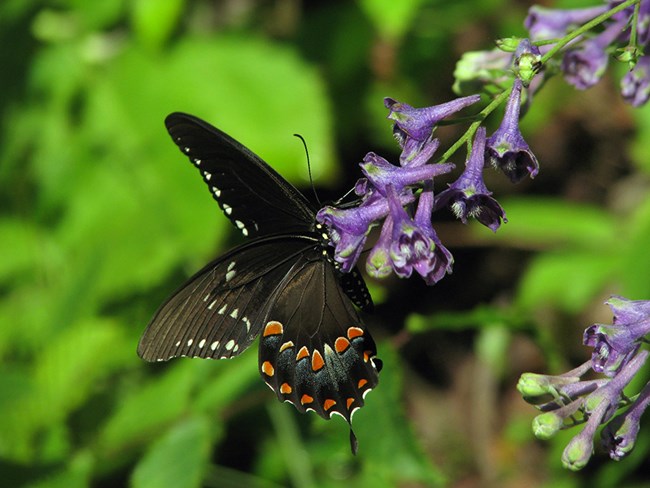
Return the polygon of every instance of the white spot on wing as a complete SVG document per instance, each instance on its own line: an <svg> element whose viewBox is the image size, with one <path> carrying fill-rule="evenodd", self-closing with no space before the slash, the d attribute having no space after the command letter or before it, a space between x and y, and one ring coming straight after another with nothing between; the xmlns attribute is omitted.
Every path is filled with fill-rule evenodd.
<svg viewBox="0 0 650 488"><path fill-rule="evenodd" d="M238 307L231 312L230 317L234 318L232 319L237 319L238 315Z"/></svg>
<svg viewBox="0 0 650 488"><path fill-rule="evenodd" d="M218 311L218 315L219 314L223 315L225 313L227 306L227 304L226 304Z"/></svg>
<svg viewBox="0 0 650 488"><path fill-rule="evenodd" d="M181 341L180 340L174 345L177 347L179 347L181 345Z"/></svg>
<svg viewBox="0 0 650 488"><path fill-rule="evenodd" d="M228 205L224 203L223 205L223 209L226 214L229 215L232 213L232 208Z"/></svg>
<svg viewBox="0 0 650 488"><path fill-rule="evenodd" d="M233 349L235 346L235 341L232 339L226 343L225 348L229 351L233 350Z"/></svg>
<svg viewBox="0 0 650 488"><path fill-rule="evenodd" d="M216 197L220 197L221 193L221 190L215 186L214 186L211 188Z"/></svg>
<svg viewBox="0 0 650 488"><path fill-rule="evenodd" d="M233 270L234 271L228 271L225 276L226 282L229 282L236 274L237 273Z"/></svg>
<svg viewBox="0 0 650 488"><path fill-rule="evenodd" d="M233 261L229 263L227 270L230 271L235 267L236 263L237 262Z"/></svg>
<svg viewBox="0 0 650 488"><path fill-rule="evenodd" d="M208 309L212 310L215 305L217 301L217 299L216 299L210 303L208 307Z"/></svg>
<svg viewBox="0 0 650 488"><path fill-rule="evenodd" d="M199 343L198 346L199 348L203 348L206 342L206 339L202 339Z"/></svg>
<svg viewBox="0 0 650 488"><path fill-rule="evenodd" d="M212 174L206 171L203 172L203 173L206 180L209 181L210 181L210 180L212 176Z"/></svg>
<svg viewBox="0 0 650 488"><path fill-rule="evenodd" d="M251 324L250 320L246 317L244 316L242 319L242 320L245 324L248 332L250 331Z"/></svg>
<svg viewBox="0 0 650 488"><path fill-rule="evenodd" d="M192 345L193 343L193 339L189 339L187 342L187 345L188 347Z"/></svg>
<svg viewBox="0 0 650 488"><path fill-rule="evenodd" d="M210 346L211 350L216 350L219 345L219 341L217 341L213 342Z"/></svg>

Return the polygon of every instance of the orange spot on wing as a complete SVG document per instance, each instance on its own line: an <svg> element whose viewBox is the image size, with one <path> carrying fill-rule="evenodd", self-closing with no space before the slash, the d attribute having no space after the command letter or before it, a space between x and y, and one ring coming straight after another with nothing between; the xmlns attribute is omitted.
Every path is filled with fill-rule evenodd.
<svg viewBox="0 0 650 488"><path fill-rule="evenodd" d="M360 379L357 386L358 386L358 389L360 389L364 387L368 382L366 379Z"/></svg>
<svg viewBox="0 0 650 488"><path fill-rule="evenodd" d="M336 405L336 401L335 401L331 399L326 399L323 405L325 411L329 410L331 408L335 405Z"/></svg>
<svg viewBox="0 0 650 488"><path fill-rule="evenodd" d="M355 400L356 399L351 397L347 399L346 404L346 408L349 410L352 404L353 404Z"/></svg>
<svg viewBox="0 0 650 488"><path fill-rule="evenodd" d="M315 350L312 356L312 368L314 372L318 371L324 367L325 363L323 358L321 354L318 350Z"/></svg>
<svg viewBox="0 0 650 488"><path fill-rule="evenodd" d="M347 339L343 337L340 337L336 339L335 344L335 349L337 353L342 353L350 347L350 343Z"/></svg>
<svg viewBox="0 0 650 488"><path fill-rule="evenodd" d="M279 322L275 321L271 321L266 324L266 325L263 332L263 337L267 337L273 335L279 335L283 333L283 325Z"/></svg>
<svg viewBox="0 0 650 488"><path fill-rule="evenodd" d="M347 331L348 338L351 340L357 337L363 336L364 332L362 328L356 327L349 327Z"/></svg>
<svg viewBox="0 0 650 488"><path fill-rule="evenodd" d="M292 387L286 382L282 384L280 388L280 392L284 394L291 394L292 392Z"/></svg>
<svg viewBox="0 0 650 488"><path fill-rule="evenodd" d="M291 341L286 341L288 342L283 343L279 351L280 353L289 348L293 347L294 345L295 344Z"/></svg>
<svg viewBox="0 0 650 488"><path fill-rule="evenodd" d="M264 361L261 368L262 372L268 376L273 376L274 374L274 368L270 361Z"/></svg>
<svg viewBox="0 0 650 488"><path fill-rule="evenodd" d="M304 358L309 356L309 352L306 346L303 346L298 352L296 357L296 361L298 361Z"/></svg>
<svg viewBox="0 0 650 488"><path fill-rule="evenodd" d="M310 396L306 394L303 394L300 400L301 404L304 405L310 403L311 403L314 401L313 397Z"/></svg>

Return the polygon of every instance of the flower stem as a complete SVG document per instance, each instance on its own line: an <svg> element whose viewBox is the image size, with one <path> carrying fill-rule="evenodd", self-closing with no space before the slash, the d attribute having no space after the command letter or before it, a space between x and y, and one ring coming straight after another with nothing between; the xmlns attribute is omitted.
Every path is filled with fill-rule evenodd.
<svg viewBox="0 0 650 488"><path fill-rule="evenodd" d="M512 90L512 85L510 88L505 90L501 93L487 106L476 116L477 120L471 124L463 135L445 152L437 162L445 162L467 141L471 139L485 118L499 106L510 94Z"/></svg>
<svg viewBox="0 0 650 488"><path fill-rule="evenodd" d="M632 5L639 4L641 0L627 0L616 7L611 9L595 18L573 31L563 38L558 41L553 48L552 48L541 58L540 63L544 64L571 41L597 26L617 13Z"/></svg>

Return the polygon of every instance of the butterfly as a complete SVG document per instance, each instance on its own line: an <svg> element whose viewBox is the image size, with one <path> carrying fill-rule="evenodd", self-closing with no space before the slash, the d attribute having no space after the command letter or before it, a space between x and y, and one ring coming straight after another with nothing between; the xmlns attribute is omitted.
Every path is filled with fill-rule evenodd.
<svg viewBox="0 0 650 488"><path fill-rule="evenodd" d="M260 158L234 139L199 118L184 113L171 113L164 122L173 141L199 171L210 192L227 218L247 238L245 242L206 265L170 296L159 308L148 325L139 342L138 355L146 361L165 361L177 357L194 357L214 359L232 358L245 350L259 337L259 373L281 402L292 403L300 412L313 411L327 420L337 413L350 424L350 440L353 454L358 446L351 424L353 414L364 405L365 395L377 385L381 362L376 356L376 346L354 305L365 311L372 308L371 296L358 270L343 274L334 258L327 229L316 221L316 210L302 194Z"/></svg>

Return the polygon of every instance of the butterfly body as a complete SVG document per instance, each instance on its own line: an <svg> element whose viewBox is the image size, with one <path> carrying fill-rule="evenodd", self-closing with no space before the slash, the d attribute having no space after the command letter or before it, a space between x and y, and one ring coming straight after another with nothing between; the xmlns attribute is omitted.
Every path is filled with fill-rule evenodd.
<svg viewBox="0 0 650 488"><path fill-rule="evenodd" d="M176 291L157 311L140 340L137 353L147 361L165 361L176 357L231 358L243 352L259 336L259 368L261 376L282 401L290 402L301 412L313 410L326 419L337 413L350 422L354 412L364 404L364 397L377 383L381 363L376 357L376 347L353 304L363 309L371 308L372 302L365 284L357 271L343 274L334 258L327 230L316 221L315 210L303 195L256 155L224 133L195 117L175 112L166 118L165 124L173 140L200 172L212 195L224 213L248 240L205 266Z"/></svg>

